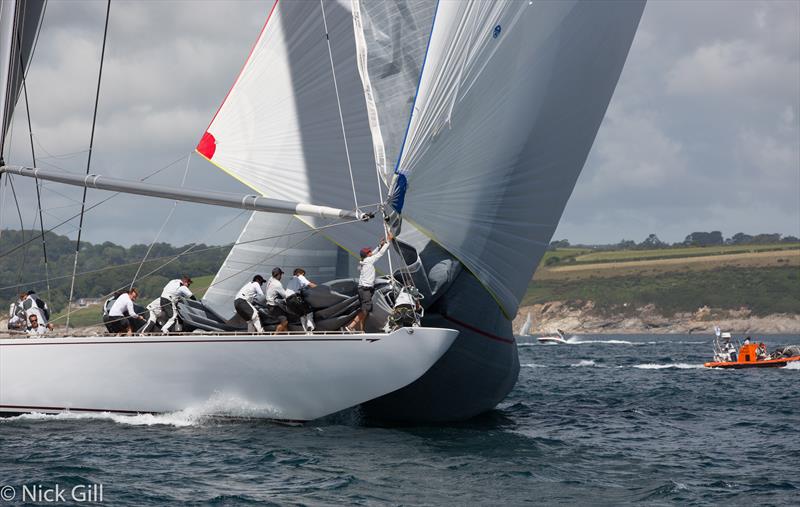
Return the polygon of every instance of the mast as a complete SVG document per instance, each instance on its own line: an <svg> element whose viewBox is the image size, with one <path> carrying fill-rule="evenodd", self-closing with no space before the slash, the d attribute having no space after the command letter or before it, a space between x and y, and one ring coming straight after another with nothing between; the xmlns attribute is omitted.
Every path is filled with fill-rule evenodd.
<svg viewBox="0 0 800 507"><path fill-rule="evenodd" d="M2 166L0 170L0 175L5 173L75 186L189 202L256 211L307 216L320 218L368 220L372 215L359 212L355 210L346 210L330 207L269 198L255 195L244 195L202 190L169 187L91 174L86 176L73 174L52 170L14 166Z"/></svg>

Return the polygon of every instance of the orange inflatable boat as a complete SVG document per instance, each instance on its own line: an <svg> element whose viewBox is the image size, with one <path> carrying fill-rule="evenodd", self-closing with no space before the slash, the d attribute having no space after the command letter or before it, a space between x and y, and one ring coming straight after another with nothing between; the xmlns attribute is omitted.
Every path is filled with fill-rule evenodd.
<svg viewBox="0 0 800 507"><path fill-rule="evenodd" d="M737 349L738 342L734 343L730 333L722 333L716 328L716 338L714 342L714 361L704 363L704 367L715 368L733 368L738 369L743 368L784 367L791 362L800 361L800 346L788 346L778 348L769 354L764 343L750 343L749 338Z"/></svg>

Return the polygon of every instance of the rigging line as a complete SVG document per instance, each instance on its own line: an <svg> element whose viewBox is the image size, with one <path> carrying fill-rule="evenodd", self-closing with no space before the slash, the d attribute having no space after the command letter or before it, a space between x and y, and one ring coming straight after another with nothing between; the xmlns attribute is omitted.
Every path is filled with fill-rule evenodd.
<svg viewBox="0 0 800 507"><path fill-rule="evenodd" d="M41 241L46 279L47 279L46 290L48 300L51 300L49 274L48 260L42 210L40 188L41 184L38 178L35 178L35 184L37 200L37 204L41 237ZM24 68L22 68L23 76L22 84L29 130L31 153L33 167L36 167L36 158L32 128L28 95L27 92L27 87L24 70ZM22 57L20 53L20 66L23 66Z"/></svg>
<svg viewBox="0 0 800 507"><path fill-rule="evenodd" d="M323 0L320 0L320 4L324 26L328 52L337 102L339 116L348 168L354 200L356 213L361 211L358 205L357 196L351 162L347 138L339 92L334 65L329 32L324 7Z"/></svg>
<svg viewBox="0 0 800 507"><path fill-rule="evenodd" d="M173 215L179 202L175 200L171 209L161 226L155 237L148 247L131 282L129 290L133 288L136 280L143 266L153 247L158 240L165 227ZM186 165L180 187L184 187L188 173L191 157L191 152L187 156Z"/></svg>
<svg viewBox="0 0 800 507"><path fill-rule="evenodd" d="M23 243L25 244L25 230L20 208L12 178L8 174L7 180L11 187L12 193L16 208L20 223L21 231L21 238ZM18 294L20 289L22 272L24 268L26 256L27 252L23 252L18 270L16 287Z"/></svg>
<svg viewBox="0 0 800 507"><path fill-rule="evenodd" d="M263 237L245 241L230 243L223 245L208 246L200 249L194 249L202 243L196 243L192 245L183 252L177 254L153 258L146 262L153 262L206 252L212 250L226 248L231 248L235 246L253 243L300 234L308 234L308 229L271 236ZM76 276L80 276L102 272L137 265L139 261L104 267L80 272ZM331 224L310 230L316 233L332 227L351 224L361 222L360 220L355 219ZM230 220L209 234L204 239L223 229L247 212L245 209L235 216ZM50 280L58 280L72 277L70 274L54 277ZM45 280L27 281L26 285L35 285ZM16 287L16 285L0 287L0 291L10 289ZM150 274L141 277L140 280L144 278ZM124 289L127 285L119 288ZM166 266L169 262L159 268Z"/></svg>
<svg viewBox="0 0 800 507"><path fill-rule="evenodd" d="M107 0L107 7L100 61L92 123L86 169L86 175L89 175L90 168L93 149L93 143L95 131L100 89L107 38L111 0ZM69 294L66 326L67 332L69 329L69 324L71 309L71 304L74 292L74 279L77 266L83 225L85 204L87 191L87 187L84 187L75 252L73 267L73 276Z"/></svg>

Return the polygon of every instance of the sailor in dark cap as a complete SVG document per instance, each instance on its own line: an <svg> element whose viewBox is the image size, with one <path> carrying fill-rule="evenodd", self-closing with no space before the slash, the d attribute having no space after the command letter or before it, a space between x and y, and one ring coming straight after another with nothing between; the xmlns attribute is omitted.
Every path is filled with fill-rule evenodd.
<svg viewBox="0 0 800 507"><path fill-rule="evenodd" d="M267 313L273 320L277 320L278 324L276 328L276 332L284 332L288 331L288 319L285 311L279 305L279 300L285 300L286 296L286 292L281 282L283 271L279 266L272 269L272 276L267 283L265 298L266 296Z"/></svg>
<svg viewBox="0 0 800 507"><path fill-rule="evenodd" d="M264 293L261 286L265 281L261 275L255 275L252 280L243 286L238 293L234 303L234 307L237 314L247 322L249 331L263 332L263 328L260 319L259 314L253 303L256 298L264 298Z"/></svg>

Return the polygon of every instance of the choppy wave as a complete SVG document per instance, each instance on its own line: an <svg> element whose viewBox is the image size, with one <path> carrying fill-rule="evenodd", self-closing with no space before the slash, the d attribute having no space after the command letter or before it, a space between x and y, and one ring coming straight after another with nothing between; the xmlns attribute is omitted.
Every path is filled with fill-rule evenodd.
<svg viewBox="0 0 800 507"><path fill-rule="evenodd" d="M596 367L601 365L596 364L594 360L581 360L577 363L572 364L569 366L574 367Z"/></svg>
<svg viewBox="0 0 800 507"><path fill-rule="evenodd" d="M536 363L525 363L520 365L520 366L530 368L543 368L548 366L546 365Z"/></svg>
<svg viewBox="0 0 800 507"><path fill-rule="evenodd" d="M659 364L650 363L646 364L641 364L632 366L635 368L642 369L671 369L669 368L678 369L700 369L704 368L703 364L672 363L666 364Z"/></svg>

